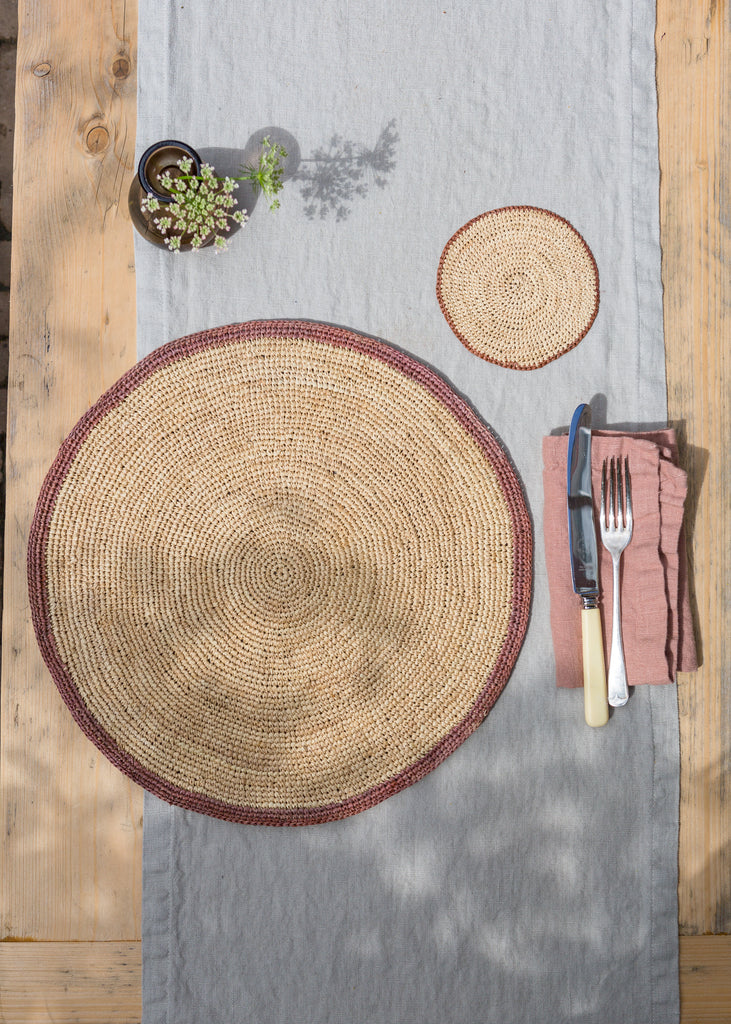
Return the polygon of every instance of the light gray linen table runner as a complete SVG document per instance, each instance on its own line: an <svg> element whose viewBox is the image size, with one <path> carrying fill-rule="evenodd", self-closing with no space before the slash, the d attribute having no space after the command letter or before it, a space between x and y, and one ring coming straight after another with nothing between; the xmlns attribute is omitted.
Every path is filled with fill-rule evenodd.
<svg viewBox="0 0 731 1024"><path fill-rule="evenodd" d="M640 687L604 729L585 727L581 692L555 689L542 535L541 437L568 422L577 402L593 400L596 425L663 424L666 416L658 218L658 175L652 1L576 2L569 0L320 1L140 0L138 153L160 138L183 138L224 172L235 171L243 152L266 132L286 143L296 175L288 181L276 215L260 200L224 256L211 251L176 256L136 241L139 356L172 338L213 326L262 317L324 320L378 337L431 364L467 399L503 441L522 478L535 529L535 587L528 636L508 686L484 724L429 777L362 814L339 822L294 829L233 825L174 808L146 794L144 812L143 991L145 1024L489 1024L579 1022L670 1024L678 1018L676 881L678 778L677 702L674 687ZM589 334L574 350L542 369L525 373L496 367L469 353L450 331L435 298L435 279L441 250L456 229L481 212L509 204L552 209L577 227L596 256L601 282L600 312Z"/></svg>

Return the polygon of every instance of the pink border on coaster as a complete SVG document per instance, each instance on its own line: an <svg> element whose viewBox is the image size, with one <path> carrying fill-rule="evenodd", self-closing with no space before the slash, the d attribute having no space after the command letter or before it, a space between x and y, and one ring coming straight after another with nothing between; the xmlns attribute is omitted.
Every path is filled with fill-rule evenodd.
<svg viewBox="0 0 731 1024"><path fill-rule="evenodd" d="M575 348L587 335L595 320L598 313L600 298L600 292L598 268L594 255L583 237L569 221L552 211L527 205L514 205L487 211L473 218L457 230L445 245L439 261L437 273L436 293L439 305L446 320L453 333L470 352L486 361L505 368L523 371L537 369L550 363ZM443 266L448 252L456 239L474 224L487 218L511 211L527 211L525 210L547 215L570 228L584 247L593 266L595 287L595 304L587 325L583 332L570 344L554 355L540 361L527 365L523 365L509 361L505 362L492 358L474 348L460 332L448 311L442 295L441 287Z"/></svg>

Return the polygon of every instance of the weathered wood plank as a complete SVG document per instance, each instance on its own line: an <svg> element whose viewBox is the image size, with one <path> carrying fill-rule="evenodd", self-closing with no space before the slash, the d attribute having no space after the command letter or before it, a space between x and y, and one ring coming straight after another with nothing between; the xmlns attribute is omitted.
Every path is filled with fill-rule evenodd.
<svg viewBox="0 0 731 1024"><path fill-rule="evenodd" d="M685 1024L727 1024L731 1019L731 935L694 936L680 937L680 971L681 1021Z"/></svg>
<svg viewBox="0 0 731 1024"><path fill-rule="evenodd" d="M141 860L141 794L92 747L72 721L41 660L31 626L25 576L26 543L37 494L61 440L87 408L136 358L132 233L126 211L126 193L132 171L136 113L135 59L136 7L134 0L48 0L20 4L16 88L13 240L8 415L6 553L0 741L0 773L2 780L2 935L50 939L133 939L139 936Z"/></svg>
<svg viewBox="0 0 731 1024"><path fill-rule="evenodd" d="M139 1024L141 1017L141 942L2 942L0 946L0 1024L118 1024Z"/></svg>
<svg viewBox="0 0 731 1024"><path fill-rule="evenodd" d="M726 0L659 0L657 34L660 151L662 175L661 204L669 417L679 430L682 460L690 474L688 524L695 606L703 660L701 672L679 679L681 739L680 930L691 934L731 931L731 786L731 621L728 582L731 577L731 352L731 283L728 270L731 248L728 173L731 117L729 8Z"/></svg>

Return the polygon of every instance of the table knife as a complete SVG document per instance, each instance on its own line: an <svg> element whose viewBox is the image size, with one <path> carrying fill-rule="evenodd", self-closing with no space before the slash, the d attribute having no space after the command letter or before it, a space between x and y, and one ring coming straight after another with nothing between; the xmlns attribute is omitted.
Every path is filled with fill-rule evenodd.
<svg viewBox="0 0 731 1024"><path fill-rule="evenodd" d="M593 508L591 472L591 411L588 405L581 403L574 412L569 434L567 470L567 498L569 541L573 589L582 599L581 615L585 718L588 725L596 727L606 724L608 720L607 688L601 620L599 607L598 554Z"/></svg>

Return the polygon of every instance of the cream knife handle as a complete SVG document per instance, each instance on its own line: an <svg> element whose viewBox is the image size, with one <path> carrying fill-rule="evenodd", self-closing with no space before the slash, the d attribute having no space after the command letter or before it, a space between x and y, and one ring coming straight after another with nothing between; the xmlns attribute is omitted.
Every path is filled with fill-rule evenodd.
<svg viewBox="0 0 731 1024"><path fill-rule="evenodd" d="M600 611L598 607L581 609L585 717L588 726L597 727L605 725L609 718L607 695L607 687Z"/></svg>

